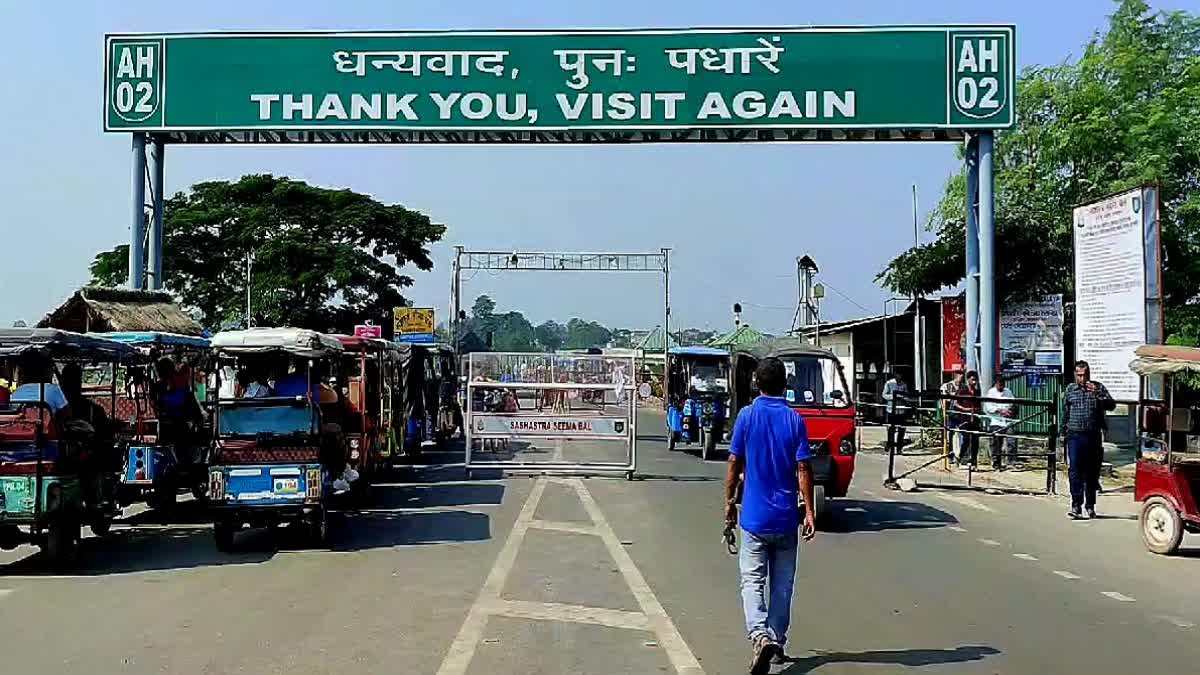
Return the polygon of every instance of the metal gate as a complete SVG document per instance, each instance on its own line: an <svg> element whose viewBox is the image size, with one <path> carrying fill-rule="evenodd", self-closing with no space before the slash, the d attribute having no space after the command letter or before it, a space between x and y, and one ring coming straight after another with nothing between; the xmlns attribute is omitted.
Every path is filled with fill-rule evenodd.
<svg viewBox="0 0 1200 675"><path fill-rule="evenodd" d="M466 473L479 469L565 473L623 473L630 479L636 469L637 410L634 359L608 356L513 353L472 353L468 359L466 397Z"/></svg>

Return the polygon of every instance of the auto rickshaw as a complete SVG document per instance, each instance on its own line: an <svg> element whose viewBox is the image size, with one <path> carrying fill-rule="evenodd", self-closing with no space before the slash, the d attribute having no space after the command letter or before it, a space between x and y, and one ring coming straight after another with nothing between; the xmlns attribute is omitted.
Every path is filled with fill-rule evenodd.
<svg viewBox="0 0 1200 675"><path fill-rule="evenodd" d="M120 509L117 498L119 460L110 419L83 391L84 380L95 371L85 374L84 367L115 369L117 364L135 357L135 350L127 345L99 338L52 329L0 329L0 360L7 370L15 370L18 386L0 407L0 548L11 549L26 541L38 545L53 567L64 567L75 559L82 525L87 524L98 537L107 534ZM117 395L115 378L108 381L107 392L111 406Z"/></svg>
<svg viewBox="0 0 1200 675"><path fill-rule="evenodd" d="M855 411L840 361L832 352L795 338L778 338L760 341L733 349L732 356L731 420L759 394L752 377L758 364L763 358L776 357L784 363L787 377L785 396L790 407L802 416L809 434L814 485L814 515L819 526L827 517L827 499L845 497L855 469Z"/></svg>
<svg viewBox="0 0 1200 675"><path fill-rule="evenodd" d="M402 422L403 382L402 376L409 349L404 346L380 339L337 335L345 351L341 360L343 365L339 377L344 383L349 414L343 427L349 449L348 464L359 472L362 477L357 482L360 492L365 491L368 485L379 480L381 472L387 468L400 450L399 439L402 435L404 426Z"/></svg>
<svg viewBox="0 0 1200 675"><path fill-rule="evenodd" d="M439 446L443 446L459 431L463 430L463 413L459 397L459 388L458 361L452 348L447 345L439 345L437 355L439 378L439 392L435 431L435 437Z"/></svg>
<svg viewBox="0 0 1200 675"><path fill-rule="evenodd" d="M346 422L345 398L327 384L328 376L345 349L336 338L309 330L290 328L256 328L218 333L212 339L212 349L218 363L218 395L214 416L215 440L209 467L209 501L214 522L214 539L219 550L232 550L235 534L244 526L273 526L282 522L301 522L313 544L324 544L328 531L327 509L337 481L346 480L347 445L342 425ZM228 382L233 370L237 381Z"/></svg>
<svg viewBox="0 0 1200 675"><path fill-rule="evenodd" d="M674 347L668 351L666 369L671 397L667 405L666 418L669 450L675 450L680 443L698 443L701 448L701 457L706 460L715 453L717 442L724 437L728 416L729 390L729 354L726 350L707 347Z"/></svg>
<svg viewBox="0 0 1200 675"><path fill-rule="evenodd" d="M131 345L142 357L125 365L124 392L119 396L111 415L125 426L122 439L124 466L121 476L120 499L123 506L144 500L154 509L167 509L174 505L179 490L189 490L198 499L205 499L207 491L207 465L212 428L200 402L205 394L199 391L196 375L205 371L210 345L208 338L157 332L113 332L93 335Z"/></svg>
<svg viewBox="0 0 1200 675"><path fill-rule="evenodd" d="M412 460L420 456L424 448L436 445L438 439L436 426L438 418L439 401L441 397L438 348L435 344L413 343L397 343L404 353L403 380L404 417L403 454Z"/></svg>
<svg viewBox="0 0 1200 675"><path fill-rule="evenodd" d="M1135 501L1142 503L1139 521L1142 538L1147 550L1168 556L1178 551L1185 533L1200 533L1200 512L1196 498L1200 493L1200 401L1194 393L1186 394L1176 386L1178 377L1189 372L1200 372L1200 348L1146 345L1136 349L1136 358L1129 366L1142 377L1142 399L1139 406L1139 444L1135 478Z"/></svg>

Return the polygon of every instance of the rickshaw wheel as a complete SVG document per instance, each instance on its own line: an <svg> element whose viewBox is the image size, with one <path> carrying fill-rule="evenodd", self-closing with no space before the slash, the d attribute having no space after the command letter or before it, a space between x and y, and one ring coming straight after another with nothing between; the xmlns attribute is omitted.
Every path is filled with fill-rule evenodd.
<svg viewBox="0 0 1200 675"><path fill-rule="evenodd" d="M717 442L717 435L714 428L713 430L704 431L704 450L704 459L708 460L710 456L715 455Z"/></svg>
<svg viewBox="0 0 1200 675"><path fill-rule="evenodd" d="M78 542L80 535L80 525L76 522L62 521L51 524L46 533L43 551L53 567L60 569L67 567L75 561L78 550Z"/></svg>
<svg viewBox="0 0 1200 675"><path fill-rule="evenodd" d="M310 542L316 545L324 545L328 537L328 521L327 512L324 506L320 506L314 513L310 514L307 525Z"/></svg>
<svg viewBox="0 0 1200 675"><path fill-rule="evenodd" d="M675 451L677 446L678 438L678 432L670 431L668 435L668 451Z"/></svg>
<svg viewBox="0 0 1200 675"><path fill-rule="evenodd" d="M1156 496L1146 500L1142 508L1139 519L1143 541L1149 551L1157 554L1170 555L1176 553L1181 543L1184 531L1182 516L1164 497Z"/></svg>
<svg viewBox="0 0 1200 675"><path fill-rule="evenodd" d="M98 537L103 537L109 534L112 524L112 520L102 516L96 518L89 524L92 532Z"/></svg>

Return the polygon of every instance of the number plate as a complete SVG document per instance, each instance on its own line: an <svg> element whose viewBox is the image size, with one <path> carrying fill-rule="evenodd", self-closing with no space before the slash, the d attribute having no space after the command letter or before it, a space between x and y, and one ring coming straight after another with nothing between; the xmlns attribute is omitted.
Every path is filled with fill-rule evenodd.
<svg viewBox="0 0 1200 675"><path fill-rule="evenodd" d="M299 478L275 478L273 482L274 483L273 490L274 494L297 494L299 491Z"/></svg>

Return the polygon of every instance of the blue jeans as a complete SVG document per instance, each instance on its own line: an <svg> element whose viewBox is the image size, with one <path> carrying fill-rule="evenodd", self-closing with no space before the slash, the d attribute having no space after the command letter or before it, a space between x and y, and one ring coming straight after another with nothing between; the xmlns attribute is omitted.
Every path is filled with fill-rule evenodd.
<svg viewBox="0 0 1200 675"><path fill-rule="evenodd" d="M1067 451L1069 466L1069 474L1072 508L1077 509L1082 507L1090 509L1094 508L1099 487L1099 481L1103 455L1103 447L1101 435L1098 431L1089 433L1069 432L1067 438Z"/></svg>
<svg viewBox="0 0 1200 675"><path fill-rule="evenodd" d="M752 638L759 633L766 633L781 646L785 644L790 621L790 613L798 551L798 533L757 535L743 529L739 553L741 588L747 635ZM769 598L767 590L769 583Z"/></svg>

